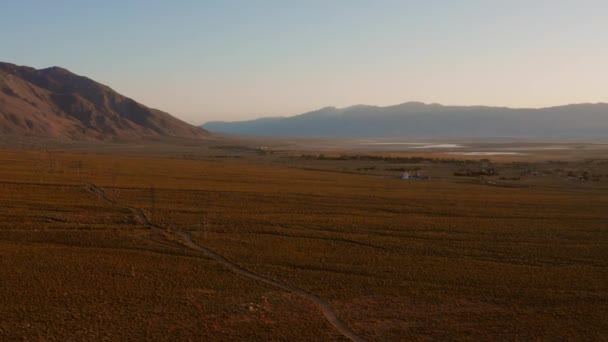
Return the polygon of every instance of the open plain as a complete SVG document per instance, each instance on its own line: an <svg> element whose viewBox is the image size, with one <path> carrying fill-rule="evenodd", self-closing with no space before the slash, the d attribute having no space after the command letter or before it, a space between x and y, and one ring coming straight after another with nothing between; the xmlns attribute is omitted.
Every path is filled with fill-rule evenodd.
<svg viewBox="0 0 608 342"><path fill-rule="evenodd" d="M567 149L561 161L558 149L551 149L551 156L453 154L441 150L397 152L389 149L354 149L352 145L327 148L304 143L298 148L276 142L234 142L201 146L155 144L155 148L138 149L135 145L108 145L82 152L72 145L52 149L12 148L0 152L0 340L346 340L392 341L425 340L603 340L608 333L608 162L596 148ZM401 180L403 171L428 176L421 180Z"/></svg>

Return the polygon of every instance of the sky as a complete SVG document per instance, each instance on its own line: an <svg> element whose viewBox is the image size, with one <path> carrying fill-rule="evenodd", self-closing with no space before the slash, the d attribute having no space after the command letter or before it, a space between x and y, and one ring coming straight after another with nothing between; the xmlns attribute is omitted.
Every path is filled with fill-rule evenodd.
<svg viewBox="0 0 608 342"><path fill-rule="evenodd" d="M0 17L0 61L39 68L60 66L108 85L119 92L149 106L164 110L194 125L214 120L234 121L267 116L289 116L328 106L344 107L357 104L390 105L411 101L457 105L490 105L516 107L538 107L587 102L608 102L608 0L430 0L426 1L356 0L177 0L173 1L157 0L21 0L3 2Z"/></svg>

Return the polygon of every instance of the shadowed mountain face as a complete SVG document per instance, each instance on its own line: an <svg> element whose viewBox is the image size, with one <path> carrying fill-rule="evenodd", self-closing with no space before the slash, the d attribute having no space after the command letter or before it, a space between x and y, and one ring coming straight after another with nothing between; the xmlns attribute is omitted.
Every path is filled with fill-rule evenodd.
<svg viewBox="0 0 608 342"><path fill-rule="evenodd" d="M167 136L197 138L208 134L205 130L188 124L164 112L147 107L119 94L108 87L85 77L76 75L67 70L57 67L38 70L28 67L18 66L7 63L0 63L0 134L23 135L80 140L101 140Z"/></svg>
<svg viewBox="0 0 608 342"><path fill-rule="evenodd" d="M211 131L224 133L269 136L336 137L402 137L406 138L461 137L485 138L492 137L537 138L606 138L608 134L608 104L580 104L538 109L513 109L501 107L463 106L448 106L410 102L395 106L381 107L360 105L341 109L330 107L288 118L265 118L256 120L237 122L208 122L203 127Z"/></svg>

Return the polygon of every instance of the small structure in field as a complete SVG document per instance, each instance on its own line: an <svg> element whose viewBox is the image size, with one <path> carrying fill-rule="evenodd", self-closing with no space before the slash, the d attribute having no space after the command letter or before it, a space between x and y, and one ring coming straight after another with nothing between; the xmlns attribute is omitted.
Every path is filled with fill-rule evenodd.
<svg viewBox="0 0 608 342"><path fill-rule="evenodd" d="M428 180L432 178L429 176L423 175L419 172L421 171L417 171L413 174L408 173L407 171L403 173L401 177L402 180Z"/></svg>

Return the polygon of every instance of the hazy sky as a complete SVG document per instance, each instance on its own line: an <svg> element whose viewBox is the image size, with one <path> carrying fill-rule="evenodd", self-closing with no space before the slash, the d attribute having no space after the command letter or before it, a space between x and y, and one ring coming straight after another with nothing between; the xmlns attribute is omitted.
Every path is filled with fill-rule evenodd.
<svg viewBox="0 0 608 342"><path fill-rule="evenodd" d="M106 84L120 92L150 106L165 110L191 123L198 124L211 120L234 120L258 117L296 114L326 106L347 106L357 104L388 105L414 100L447 104L475 104L534 107L583 102L608 102L608 0L446 0L442 1L320 0L167 1L163 0L21 0L3 2L0 17L0 60L39 68L58 65Z"/></svg>

